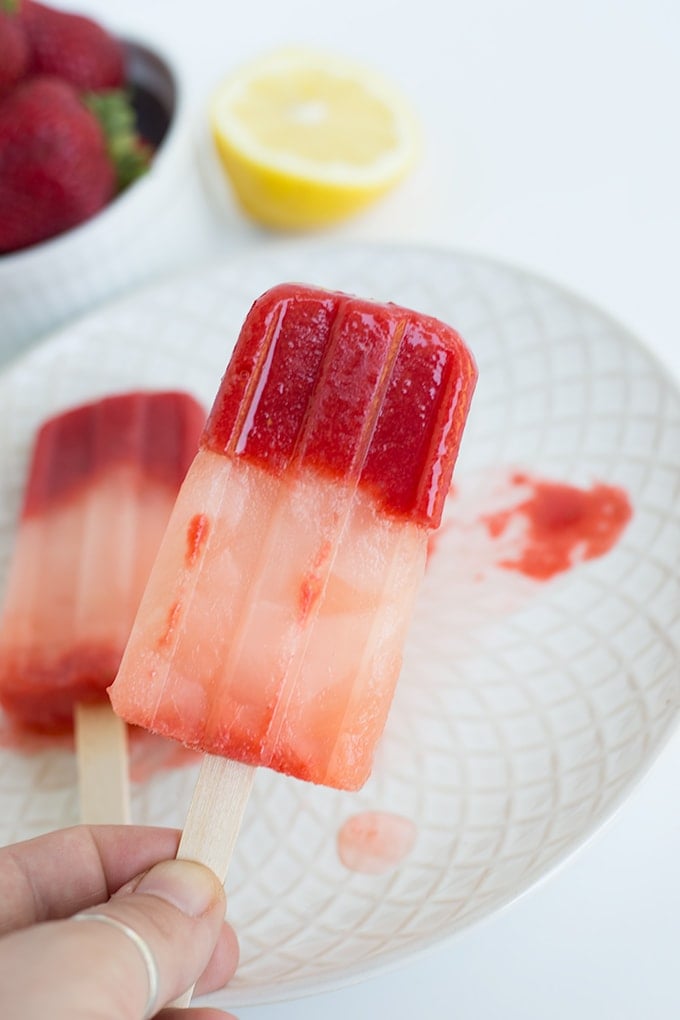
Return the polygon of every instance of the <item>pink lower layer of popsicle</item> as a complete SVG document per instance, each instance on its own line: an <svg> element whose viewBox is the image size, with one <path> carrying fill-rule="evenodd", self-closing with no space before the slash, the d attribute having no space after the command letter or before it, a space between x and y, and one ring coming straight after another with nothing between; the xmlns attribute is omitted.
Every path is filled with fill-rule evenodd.
<svg viewBox="0 0 680 1020"><path fill-rule="evenodd" d="M119 463L43 512L22 519L6 593L0 648L0 701L17 720L38 729L70 728L74 703L101 698L114 677L157 549L176 494L163 481L150 479L135 465Z"/></svg>
<svg viewBox="0 0 680 1020"><path fill-rule="evenodd" d="M375 745L382 731L401 665L402 647L416 591L424 569L428 531L417 524L384 516L365 493L307 468L283 480L257 465L204 450L197 456L180 494L110 698L116 711L129 722L178 738L187 746L254 765L264 765L313 782L350 789L361 787L370 772Z"/></svg>

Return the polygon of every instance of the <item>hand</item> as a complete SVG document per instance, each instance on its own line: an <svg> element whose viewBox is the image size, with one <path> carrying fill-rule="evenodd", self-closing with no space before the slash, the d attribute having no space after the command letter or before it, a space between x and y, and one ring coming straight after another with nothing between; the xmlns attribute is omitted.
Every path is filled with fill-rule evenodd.
<svg viewBox="0 0 680 1020"><path fill-rule="evenodd" d="M169 1020L224 1020L229 1015L209 1007L187 1010L161 1008L197 981L197 994L222 987L234 973L239 955L235 934L224 921L225 906L224 891L212 871L196 863L174 860L180 834L173 830L127 826L79 826L0 849L0 1018L13 1020L142 1020L145 1013ZM153 1004L147 1003L157 977L158 991Z"/></svg>

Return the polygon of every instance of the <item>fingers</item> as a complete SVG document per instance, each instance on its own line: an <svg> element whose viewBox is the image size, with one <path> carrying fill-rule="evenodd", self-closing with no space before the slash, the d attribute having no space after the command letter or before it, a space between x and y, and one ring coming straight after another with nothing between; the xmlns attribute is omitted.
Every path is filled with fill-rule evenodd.
<svg viewBox="0 0 680 1020"><path fill-rule="evenodd" d="M195 994L197 996L211 992L223 987L230 981L237 969L239 960L239 947L236 934L229 924L224 924L222 928L212 955L206 967L196 983Z"/></svg>
<svg viewBox="0 0 680 1020"><path fill-rule="evenodd" d="M130 826L77 826L0 849L0 901L2 908L0 919L0 934L43 921L71 916L79 910L104 901L124 883L159 861L175 857L180 834L176 830Z"/></svg>
<svg viewBox="0 0 680 1020"><path fill-rule="evenodd" d="M0 990L0 1015L42 1020L46 1015L56 1020L127 1020L140 1020L152 1007L157 1011L193 984L207 968L208 983L225 980L235 967L234 944L223 923L225 903L223 889L212 872L195 862L170 860L159 863L104 904L81 914L81 919L41 924L4 937L0 957L0 989L18 990L21 994L13 1014L11 998L4 1002ZM40 982L35 981L35 961L40 960ZM204 1010L199 1020L213 1020ZM155 1003L148 1004L150 990L154 993ZM149 948L146 954L139 944L139 940ZM96 914L111 920L96 920Z"/></svg>

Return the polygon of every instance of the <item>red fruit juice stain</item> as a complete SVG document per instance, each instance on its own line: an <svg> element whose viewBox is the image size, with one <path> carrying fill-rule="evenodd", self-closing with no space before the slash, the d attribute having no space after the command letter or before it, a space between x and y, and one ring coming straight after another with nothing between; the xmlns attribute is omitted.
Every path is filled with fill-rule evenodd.
<svg viewBox="0 0 680 1020"><path fill-rule="evenodd" d="M181 615L182 605L180 601L175 601L171 606L168 612L165 629L158 640L157 644L159 648L166 648L171 645L174 639L177 626Z"/></svg>
<svg viewBox="0 0 680 1020"><path fill-rule="evenodd" d="M397 867L408 855L414 846L417 834L417 827L411 820L393 813L372 811L357 814L346 820L338 832L337 841L338 855L343 865L350 870L364 874L377 875L386 873Z"/></svg>
<svg viewBox="0 0 680 1020"><path fill-rule="evenodd" d="M192 517L187 528L185 556L185 563L188 568L193 567L197 562L201 549L205 542L208 536L210 523L207 514L199 513Z"/></svg>
<svg viewBox="0 0 680 1020"><path fill-rule="evenodd" d="M316 575L310 571L303 579L300 585L298 596L298 617L301 624L305 623L315 603L320 596L322 589L322 580Z"/></svg>
<svg viewBox="0 0 680 1020"><path fill-rule="evenodd" d="M301 624L305 623L322 593L324 581L322 569L328 560L332 552L332 544L327 540L321 546L309 571L303 577L298 592L297 604L298 610L298 619Z"/></svg>
<svg viewBox="0 0 680 1020"><path fill-rule="evenodd" d="M497 566L519 572L535 580L545 581L581 562L602 556L615 545L632 515L631 503L625 490L597 482L588 490L567 484L533 478L524 473L515 473L510 480L512 485L526 489L527 496L511 507L480 516L492 539L500 538L519 518L524 525L517 552L498 560Z"/></svg>

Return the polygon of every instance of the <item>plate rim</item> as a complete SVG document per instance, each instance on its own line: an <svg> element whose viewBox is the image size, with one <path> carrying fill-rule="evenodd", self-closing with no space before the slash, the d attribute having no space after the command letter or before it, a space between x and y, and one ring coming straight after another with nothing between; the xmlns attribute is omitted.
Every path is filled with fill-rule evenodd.
<svg viewBox="0 0 680 1020"><path fill-rule="evenodd" d="M240 276L246 275L248 264L290 256L312 260L317 252L332 261L337 255L345 258L383 252L391 257L449 259L453 262L468 262L504 272L552 291L609 324L618 335L642 355L680 407L680 385L669 365L634 332L591 299L539 272L490 255L442 245L381 241L285 239L273 239L263 247L255 246L241 253L231 252L206 260L196 267L173 272L99 304L43 336L0 366L0 386L10 384L13 377L38 365L79 329L87 329L90 323L102 322L112 313L171 291L174 285L228 272L236 262ZM475 918L464 921L454 932L419 936L417 946L383 950L372 960L342 966L331 975L314 979L294 979L257 986L230 987L202 997L201 1001L232 1007L277 1003L325 993L353 985L391 971L401 964L412 961L438 948L449 945L477 926L489 922L531 891L552 880L561 869L569 864L613 823L629 798L645 782L677 730L680 722L680 705L676 704L671 717L641 765L611 800L605 813L584 829L578 842L559 853L536 878L532 878Z"/></svg>

